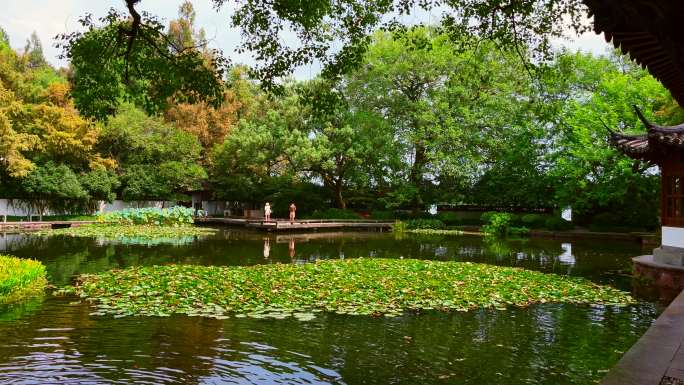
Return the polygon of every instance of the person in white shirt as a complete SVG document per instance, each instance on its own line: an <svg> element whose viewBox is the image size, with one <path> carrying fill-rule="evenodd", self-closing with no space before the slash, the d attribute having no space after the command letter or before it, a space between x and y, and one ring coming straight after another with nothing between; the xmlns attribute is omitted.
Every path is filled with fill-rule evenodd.
<svg viewBox="0 0 684 385"><path fill-rule="evenodd" d="M265 222L266 221L270 221L271 219L271 207L269 202L266 202L264 209Z"/></svg>

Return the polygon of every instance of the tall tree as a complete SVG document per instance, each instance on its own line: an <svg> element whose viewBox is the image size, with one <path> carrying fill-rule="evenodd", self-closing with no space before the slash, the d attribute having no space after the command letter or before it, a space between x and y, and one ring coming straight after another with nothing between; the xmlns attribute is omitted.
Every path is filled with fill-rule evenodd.
<svg viewBox="0 0 684 385"><path fill-rule="evenodd" d="M651 165L632 161L607 144L608 131L603 125L615 129L636 132L644 130L633 109L634 105L641 106L648 116L664 124L673 124L672 119L678 119L675 112L664 116L661 111L671 109L673 101L671 96L658 81L641 68L615 55L607 58L597 58L581 53L566 53L558 58L554 69L549 75L559 94L567 98L561 105L558 116L558 129L554 138L555 149L550 155L553 166L550 172L555 181L555 201L562 205L571 205L580 220L591 221L593 215L603 213L613 216L614 222L633 225L656 224L659 185L656 169ZM650 115L653 111L661 112L658 116Z"/></svg>
<svg viewBox="0 0 684 385"><path fill-rule="evenodd" d="M207 177L206 172L200 164L201 146L197 138L192 135L165 123L161 118L149 116L131 104L121 106L116 116L112 117L104 127L98 141L98 149L117 161L121 182L121 196L127 200L140 200L157 199L178 200L186 198L185 194L202 188L202 183Z"/></svg>
<svg viewBox="0 0 684 385"><path fill-rule="evenodd" d="M42 44L35 30L31 35L26 44L24 50L24 55L26 59L27 63L30 68L36 68L44 66L48 63L47 62L44 56L43 51Z"/></svg>
<svg viewBox="0 0 684 385"><path fill-rule="evenodd" d="M193 6L190 1L184 1L179 7L178 18L170 22L167 32L172 49L178 54L186 50L199 49L206 48L207 43L204 30L195 28L196 13Z"/></svg>
<svg viewBox="0 0 684 385"><path fill-rule="evenodd" d="M340 90L325 81L316 80L303 85L299 90L300 118L304 123L300 128L290 131L283 146L284 154L295 171L321 181L324 187L329 190L336 206L346 210L349 190L354 189L359 190L376 187L381 184L383 176L398 162L395 141L388 122L379 114L372 111L350 107ZM328 100L322 108L315 108L316 104Z"/></svg>

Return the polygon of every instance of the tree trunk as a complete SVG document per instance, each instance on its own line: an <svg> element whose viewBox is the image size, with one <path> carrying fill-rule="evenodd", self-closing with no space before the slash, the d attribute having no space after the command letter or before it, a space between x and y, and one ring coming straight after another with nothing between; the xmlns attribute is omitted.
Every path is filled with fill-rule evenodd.
<svg viewBox="0 0 684 385"><path fill-rule="evenodd" d="M423 202L420 194L420 190L422 183L423 173L423 169L426 162L426 151L425 147L421 144L415 144L415 152L414 161L411 169L410 176L410 182L417 190L412 202L413 214L418 214Z"/></svg>
<svg viewBox="0 0 684 385"><path fill-rule="evenodd" d="M46 204L45 204L41 202L39 204L39 221L42 222L43 220L43 216Z"/></svg>
<svg viewBox="0 0 684 385"><path fill-rule="evenodd" d="M335 185L335 197L337 205L340 209L346 209L346 202L343 197L342 190L342 185L341 180L338 180Z"/></svg>

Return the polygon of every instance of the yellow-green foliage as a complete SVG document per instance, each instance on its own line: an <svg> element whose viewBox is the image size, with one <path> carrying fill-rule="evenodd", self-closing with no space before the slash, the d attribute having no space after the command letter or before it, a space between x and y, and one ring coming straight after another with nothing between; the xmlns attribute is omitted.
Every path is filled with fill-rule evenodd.
<svg viewBox="0 0 684 385"><path fill-rule="evenodd" d="M0 255L0 304L14 302L23 298L42 292L47 283L45 266L41 262L28 259L22 259L10 256Z"/></svg>

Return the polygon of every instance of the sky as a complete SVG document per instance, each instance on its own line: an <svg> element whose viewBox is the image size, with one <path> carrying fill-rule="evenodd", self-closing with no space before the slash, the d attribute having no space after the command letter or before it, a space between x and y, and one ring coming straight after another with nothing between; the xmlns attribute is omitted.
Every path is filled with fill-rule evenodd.
<svg viewBox="0 0 684 385"><path fill-rule="evenodd" d="M79 30L78 19L86 13L92 13L96 18L104 15L109 8L125 9L123 0L0 0L2 11L0 11L0 26L8 33L12 47L22 49L31 33L35 31L42 42L46 59L56 67L66 66L66 61L58 59L60 51L54 47L54 38L57 34ZM249 53L238 54L234 52L240 41L239 30L229 27L231 11L226 5L218 12L212 8L210 0L192 0L197 15L196 25L204 29L212 47L220 49L235 63L255 64ZM589 52L599 55L607 52L609 46L601 36L589 32L566 41L555 41L556 45ZM162 18L167 22L177 17L177 10L182 0L143 0L135 9L147 11ZM295 70L295 77L299 79L309 78L316 75L321 66L315 64ZM430 21L426 16L426 20L417 20L421 23Z"/></svg>

